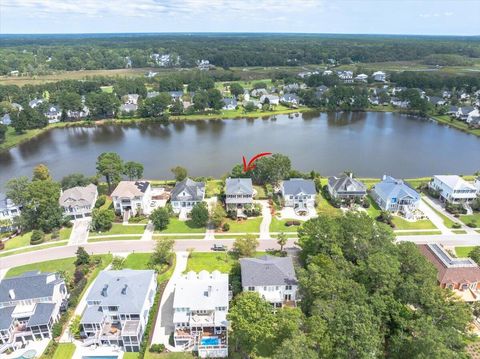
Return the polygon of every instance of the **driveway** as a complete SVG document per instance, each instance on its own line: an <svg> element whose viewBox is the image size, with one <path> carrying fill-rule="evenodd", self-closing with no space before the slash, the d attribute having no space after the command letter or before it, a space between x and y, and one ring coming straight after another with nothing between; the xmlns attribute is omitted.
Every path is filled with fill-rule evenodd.
<svg viewBox="0 0 480 359"><path fill-rule="evenodd" d="M164 290L160 303L160 308L158 316L156 320L152 337L152 344L164 344L169 351L178 351L180 350L169 345L169 336L174 331L173 320L173 304L175 285L177 281L185 270L186 270L188 258L188 252L176 252L176 265L172 275Z"/></svg>
<svg viewBox="0 0 480 359"><path fill-rule="evenodd" d="M450 234L452 233L450 229L449 228L445 226L443 219L430 207L426 203L423 198L422 198L419 205L419 210L423 212L430 220L442 233L443 234Z"/></svg>
<svg viewBox="0 0 480 359"><path fill-rule="evenodd" d="M315 218L318 216L314 207L309 208L308 210L308 214L304 216L297 215L292 207L285 207L279 212L280 214L280 218L283 219L291 219L303 221L306 221L310 219Z"/></svg>
<svg viewBox="0 0 480 359"><path fill-rule="evenodd" d="M262 207L262 221L260 225L260 234L259 238L262 239L270 239L270 233L269 229L271 222L272 218L271 213L270 206L267 200L258 200L254 203L259 203Z"/></svg>
<svg viewBox="0 0 480 359"><path fill-rule="evenodd" d="M87 243L88 236L89 232L90 222L91 224L91 218L85 218L81 219L77 219L75 220L69 240L69 245L74 245Z"/></svg>

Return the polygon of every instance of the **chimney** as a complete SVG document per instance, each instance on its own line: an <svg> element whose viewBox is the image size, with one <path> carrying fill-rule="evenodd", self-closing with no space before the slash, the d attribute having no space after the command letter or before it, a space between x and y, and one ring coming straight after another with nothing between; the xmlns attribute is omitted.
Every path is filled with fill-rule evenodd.
<svg viewBox="0 0 480 359"><path fill-rule="evenodd" d="M123 295L126 295L127 290L128 286L129 285L125 284L121 291L122 296Z"/></svg>
<svg viewBox="0 0 480 359"><path fill-rule="evenodd" d="M105 284L105 285L102 290L101 293L102 296L107 297L108 284Z"/></svg>
<svg viewBox="0 0 480 359"><path fill-rule="evenodd" d="M10 299L13 299L11 300L15 299L15 294L14 289L10 289L9 292Z"/></svg>

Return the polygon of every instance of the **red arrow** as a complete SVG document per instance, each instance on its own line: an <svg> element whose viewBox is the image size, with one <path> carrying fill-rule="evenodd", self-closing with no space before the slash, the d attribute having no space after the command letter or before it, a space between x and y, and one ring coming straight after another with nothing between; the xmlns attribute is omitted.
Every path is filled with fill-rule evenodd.
<svg viewBox="0 0 480 359"><path fill-rule="evenodd" d="M249 161L248 166L246 162L245 156L243 156L243 172L246 172L252 170L256 167L254 163L258 158L265 156L271 155L273 153L267 152L263 152L265 153L260 153L256 155Z"/></svg>

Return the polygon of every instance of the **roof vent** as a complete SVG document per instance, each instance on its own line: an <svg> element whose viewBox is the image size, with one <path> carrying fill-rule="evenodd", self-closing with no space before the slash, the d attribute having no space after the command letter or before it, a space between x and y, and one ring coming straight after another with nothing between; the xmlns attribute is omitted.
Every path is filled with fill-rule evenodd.
<svg viewBox="0 0 480 359"><path fill-rule="evenodd" d="M9 292L10 299L15 299L15 294L14 289L10 289Z"/></svg>
<svg viewBox="0 0 480 359"><path fill-rule="evenodd" d="M48 284L52 282L56 279L56 274L52 273L52 274L47 275L46 280L46 284Z"/></svg>
<svg viewBox="0 0 480 359"><path fill-rule="evenodd" d="M128 286L129 285L125 284L121 291L122 296L123 295L126 295Z"/></svg>
<svg viewBox="0 0 480 359"><path fill-rule="evenodd" d="M102 296L107 297L108 284L105 284L105 285L102 290L101 293Z"/></svg>

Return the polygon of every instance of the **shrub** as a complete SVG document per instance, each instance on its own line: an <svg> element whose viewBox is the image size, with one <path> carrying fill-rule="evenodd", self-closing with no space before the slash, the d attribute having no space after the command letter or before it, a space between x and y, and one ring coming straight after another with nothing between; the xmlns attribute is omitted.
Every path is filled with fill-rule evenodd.
<svg viewBox="0 0 480 359"><path fill-rule="evenodd" d="M95 208L99 208L105 204L106 202L106 195L103 195L99 196L95 204Z"/></svg>
<svg viewBox="0 0 480 359"><path fill-rule="evenodd" d="M363 208L368 209L370 206L370 202L366 199L364 199L362 204Z"/></svg>
<svg viewBox="0 0 480 359"><path fill-rule="evenodd" d="M453 223L452 226L453 229L458 229L462 227L461 224L457 223Z"/></svg>
<svg viewBox="0 0 480 359"><path fill-rule="evenodd" d="M227 232L230 230L230 226L229 223L224 223L222 227L222 231Z"/></svg>
<svg viewBox="0 0 480 359"><path fill-rule="evenodd" d="M92 212L92 226L95 231L108 231L112 226L112 222L113 222L115 218L115 214L112 210L104 209L94 209Z"/></svg>
<svg viewBox="0 0 480 359"><path fill-rule="evenodd" d="M474 221L470 221L472 222L467 223L467 226L471 228L475 228L477 227L477 223Z"/></svg>
<svg viewBox="0 0 480 359"><path fill-rule="evenodd" d="M39 244L44 242L45 235L43 231L39 230L33 230L30 241L30 244L35 245Z"/></svg>
<svg viewBox="0 0 480 359"><path fill-rule="evenodd" d="M141 222L147 218L148 217L146 217L142 215L138 215L134 217L131 217L129 220L130 223L137 223Z"/></svg>
<svg viewBox="0 0 480 359"><path fill-rule="evenodd" d="M58 239L59 237L59 231L58 229L54 229L51 234L51 239Z"/></svg>
<svg viewBox="0 0 480 359"><path fill-rule="evenodd" d="M209 219L209 212L207 206L204 202L201 202L194 205L191 211L191 220L195 227L205 227Z"/></svg>
<svg viewBox="0 0 480 359"><path fill-rule="evenodd" d="M288 227L293 226L299 226L301 224L300 221L292 220L293 221L288 221L284 224Z"/></svg>
<svg viewBox="0 0 480 359"><path fill-rule="evenodd" d="M77 267L74 273L74 284L76 284L82 280L85 276L85 274L83 270L82 271L82 266L78 266L80 267Z"/></svg>
<svg viewBox="0 0 480 359"><path fill-rule="evenodd" d="M235 210L228 210L227 213L227 217L233 220L236 220L237 218L237 211Z"/></svg>
<svg viewBox="0 0 480 359"><path fill-rule="evenodd" d="M160 353L164 351L165 347L163 344L152 344L150 348L149 347L149 352L158 353Z"/></svg>
<svg viewBox="0 0 480 359"><path fill-rule="evenodd" d="M166 229L169 223L170 217L168 210L164 208L158 208L154 210L150 216L150 218L154 226L155 230L162 230Z"/></svg>
<svg viewBox="0 0 480 359"><path fill-rule="evenodd" d="M61 323L59 321L52 326L52 335L54 338L59 337L62 333L63 327Z"/></svg>

